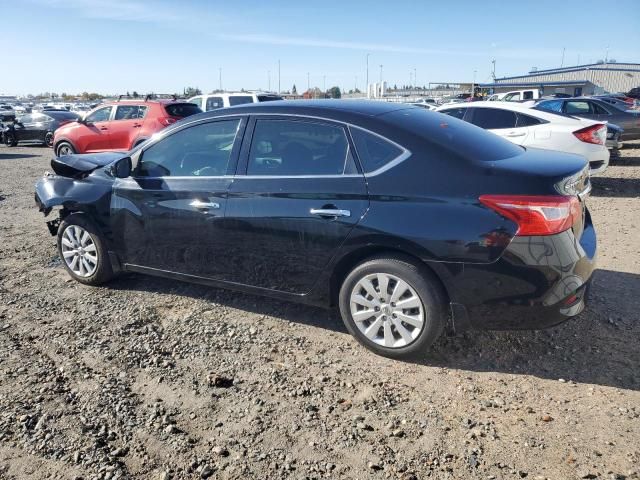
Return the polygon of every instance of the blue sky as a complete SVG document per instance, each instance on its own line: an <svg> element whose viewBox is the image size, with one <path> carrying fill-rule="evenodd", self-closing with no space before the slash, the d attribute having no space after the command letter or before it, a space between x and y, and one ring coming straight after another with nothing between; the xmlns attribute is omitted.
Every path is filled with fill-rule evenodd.
<svg viewBox="0 0 640 480"><path fill-rule="evenodd" d="M545 68L559 66L565 49L564 65L593 62L605 57L608 46L609 57L619 61L640 62L640 8L637 0L603 2L599 0L475 1L339 1L295 2L291 1L121 0L18 0L2 3L5 73L9 64L13 75L2 74L0 92L12 94L40 93L45 91L73 93L85 91L107 93L181 91L184 86L197 86L206 92L218 88L220 69L224 89L268 89L278 88L278 59L281 62L281 89L290 89L294 83L300 92L307 88L307 72L312 87L365 88L366 56L369 52L369 81L379 80L381 64L383 79L393 84L409 84L415 71L418 83L471 81L476 70L476 82L490 81L491 61L495 57L497 77L527 73L532 67Z"/></svg>

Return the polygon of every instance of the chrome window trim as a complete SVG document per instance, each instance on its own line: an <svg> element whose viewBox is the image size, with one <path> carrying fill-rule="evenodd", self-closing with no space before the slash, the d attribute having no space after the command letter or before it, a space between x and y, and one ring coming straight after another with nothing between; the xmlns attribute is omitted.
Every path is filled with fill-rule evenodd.
<svg viewBox="0 0 640 480"><path fill-rule="evenodd" d="M236 113L211 117L206 119L199 119L182 124L180 130L201 123L208 123L209 121L222 120L237 117L268 116L271 117L294 117L303 119L320 120L326 122L330 122L346 126L350 133L350 129L354 128L375 136L399 148L402 152L400 155L378 169L371 172L363 172L363 174L321 175L272 176L260 175L232 175L209 177L204 176L200 177L189 176L183 177L139 177L156 179L169 178L237 178L260 179L272 179L279 178L283 179L308 178L367 178L379 175L393 168L409 158L413 154L410 150L382 135L357 125L344 121L313 115L270 112L268 113ZM163 131L155 138L153 142L145 145L145 150L166 137L169 132Z"/></svg>

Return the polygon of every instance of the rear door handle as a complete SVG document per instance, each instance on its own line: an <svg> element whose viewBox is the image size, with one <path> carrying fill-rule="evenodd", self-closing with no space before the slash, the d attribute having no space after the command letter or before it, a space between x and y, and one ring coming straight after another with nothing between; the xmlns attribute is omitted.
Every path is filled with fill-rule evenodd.
<svg viewBox="0 0 640 480"><path fill-rule="evenodd" d="M205 210L212 209L218 209L220 208L220 204L215 202L206 202L196 199L191 202L190 205L196 208Z"/></svg>
<svg viewBox="0 0 640 480"><path fill-rule="evenodd" d="M351 213L350 210L336 209L322 208L318 209L310 208L310 214L319 216L324 217L350 217Z"/></svg>
<svg viewBox="0 0 640 480"><path fill-rule="evenodd" d="M518 137L526 135L526 132L510 132L505 135L508 137Z"/></svg>
<svg viewBox="0 0 640 480"><path fill-rule="evenodd" d="M100 127L100 130L102 131L106 131L109 129L106 127Z"/></svg>

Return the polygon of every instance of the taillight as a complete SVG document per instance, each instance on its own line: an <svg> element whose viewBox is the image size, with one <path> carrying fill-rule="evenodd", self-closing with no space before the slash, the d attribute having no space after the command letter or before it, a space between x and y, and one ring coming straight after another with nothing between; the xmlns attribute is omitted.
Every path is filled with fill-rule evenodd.
<svg viewBox="0 0 640 480"><path fill-rule="evenodd" d="M596 124L573 132L574 136L575 136L580 140L587 143L604 145L606 138L606 125L602 124Z"/></svg>
<svg viewBox="0 0 640 480"><path fill-rule="evenodd" d="M531 236L550 235L562 232L572 227L575 221L582 217L582 208L577 196L538 196L516 195L482 195L479 199L481 203L516 223L518 227L517 236Z"/></svg>
<svg viewBox="0 0 640 480"><path fill-rule="evenodd" d="M172 124L178 121L178 119L171 117L163 117L158 119L161 124L165 126L171 125Z"/></svg>

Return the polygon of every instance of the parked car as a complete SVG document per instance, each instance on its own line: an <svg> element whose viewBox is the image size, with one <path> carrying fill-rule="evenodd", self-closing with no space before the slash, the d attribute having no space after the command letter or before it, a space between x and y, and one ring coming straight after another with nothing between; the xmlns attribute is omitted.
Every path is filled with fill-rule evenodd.
<svg viewBox="0 0 640 480"><path fill-rule="evenodd" d="M87 153L120 150L128 151L147 140L155 133L185 117L202 112L197 106L191 103L182 101L144 98L146 99L120 101L105 103L101 105L76 122L62 126L54 133L54 150L57 156L78 153Z"/></svg>
<svg viewBox="0 0 640 480"><path fill-rule="evenodd" d="M590 97L609 104L621 110L627 110L631 109L634 105L634 100L630 98L625 97L603 96L594 96Z"/></svg>
<svg viewBox="0 0 640 480"><path fill-rule="evenodd" d="M261 92L238 92L236 93L221 93L202 95L191 97L188 101L195 104L204 111L209 111L217 109L230 107L248 103L255 103L279 100L283 98L277 94Z"/></svg>
<svg viewBox="0 0 640 480"><path fill-rule="evenodd" d="M0 121L10 121L14 119L15 118L16 114L12 106L8 105L0 105Z"/></svg>
<svg viewBox="0 0 640 480"><path fill-rule="evenodd" d="M627 97L632 98L636 100L640 99L640 87L636 87L634 88L633 88L628 92L626 94Z"/></svg>
<svg viewBox="0 0 640 480"><path fill-rule="evenodd" d="M564 113L581 118L585 118L597 121L605 121L613 123L625 130L621 136L622 141L636 140L640 138L640 112L628 110L624 111L600 100L588 97L576 97L578 98L548 100L542 101L536 104L534 108L537 110L543 110Z"/></svg>
<svg viewBox="0 0 640 480"><path fill-rule="evenodd" d="M524 146L580 154L589 161L591 175L601 174L607 168L610 155L605 145L607 129L604 123L532 109L516 103L506 102L484 102L480 104L461 104L450 107L439 107L438 111L466 121L497 134L514 143Z"/></svg>
<svg viewBox="0 0 640 480"><path fill-rule="evenodd" d="M540 91L537 89L526 89L524 90L519 90L507 92L501 100L508 102L519 102L523 101L534 100L540 98Z"/></svg>
<svg viewBox="0 0 640 480"><path fill-rule="evenodd" d="M134 271L323 306L338 306L347 329L364 345L379 354L400 358L423 352L446 328L543 328L569 319L583 310L596 252L596 235L584 200L591 187L585 159L559 152L523 148L465 122L420 108L382 102L303 100L247 105L200 114L174 124L131 152L65 156L52 160L54 172L38 181L35 200L46 216L56 207L60 216L48 222L51 233L57 235L60 257L71 278L91 286L105 282L121 271Z"/></svg>
<svg viewBox="0 0 640 480"><path fill-rule="evenodd" d="M613 150L617 151L618 149L622 148L623 144L620 139L621 135L624 133L624 129L615 124L607 123L607 131L606 142L605 144L609 150ZM615 152L616 154L619 152Z"/></svg>
<svg viewBox="0 0 640 480"><path fill-rule="evenodd" d="M437 105L424 102L412 102L408 104L411 105L415 106L429 110L435 110Z"/></svg>
<svg viewBox="0 0 640 480"><path fill-rule="evenodd" d="M13 123L7 126L4 132L4 141L7 146L15 146L20 142L35 142L42 143L48 146L53 146L54 132L60 127L71 122L75 122L80 118L77 114L64 110L62 111L48 111L41 113L37 113L27 114L20 117Z"/></svg>

